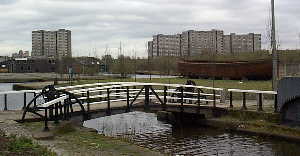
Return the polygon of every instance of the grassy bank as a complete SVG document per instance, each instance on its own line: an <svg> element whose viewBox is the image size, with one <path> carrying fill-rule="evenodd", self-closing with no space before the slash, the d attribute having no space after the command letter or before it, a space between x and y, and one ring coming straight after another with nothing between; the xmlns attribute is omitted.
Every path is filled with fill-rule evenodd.
<svg viewBox="0 0 300 156"><path fill-rule="evenodd" d="M99 134L94 130L89 129L78 126L78 127L68 122L66 123L61 123L57 125L53 124L50 124L50 131L55 135L54 140L51 140L55 147L58 147L64 149L66 155L91 155L120 156L124 155L137 156L161 156L161 154L143 148L130 143L125 140L109 137L104 136ZM33 132L37 132L43 129L43 122L36 122L34 123L25 123L25 126Z"/></svg>
<svg viewBox="0 0 300 156"><path fill-rule="evenodd" d="M32 140L22 137L21 138L17 138L13 136L5 136L3 132L0 131L0 155L3 156L24 156L28 155L37 156L54 156L57 154L47 151L47 149L32 142Z"/></svg>
<svg viewBox="0 0 300 156"><path fill-rule="evenodd" d="M236 111L229 111L229 114L220 118L219 118L208 120L207 124L210 126L219 128L232 131L261 136L268 137L291 141L300 142L300 131L299 127L291 127L284 125L278 123L280 123L279 118L279 114L268 113L258 112Z"/></svg>

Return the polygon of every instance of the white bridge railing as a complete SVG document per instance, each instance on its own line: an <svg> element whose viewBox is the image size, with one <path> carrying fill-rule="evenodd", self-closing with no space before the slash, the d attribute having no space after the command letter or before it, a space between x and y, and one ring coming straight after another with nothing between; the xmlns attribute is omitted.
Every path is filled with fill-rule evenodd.
<svg viewBox="0 0 300 156"><path fill-rule="evenodd" d="M258 98L257 99L257 111L263 111L263 95L273 95L274 97L274 111L275 113L278 112L277 107L277 92L273 91L266 91L254 90L250 90L232 89L228 89L229 95L229 108L233 108L233 93L242 93L242 110L247 110L246 100L247 101L246 95L249 94L256 94Z"/></svg>
<svg viewBox="0 0 300 156"><path fill-rule="evenodd" d="M97 83L81 85L70 86L64 87L57 87L56 90L65 90L77 95L78 99L82 100L89 111L91 105L96 105L106 103L108 108L110 107L110 103L115 102L127 101L127 106L130 107L137 100L143 100L146 102L146 106L150 101L159 102L163 105L176 104L200 105L210 106L208 105L212 103L212 107L216 107L217 103L223 102L226 100L225 93L227 91L222 88L217 88L201 86L174 84L150 83L128 82L109 82L107 83ZM258 111L262 111L262 102L263 94L269 94L274 95L275 99L274 106L276 112L277 105L277 93L272 91L247 90L233 89L228 89L229 95L229 108L233 108L233 93L243 93L243 105L242 109L247 109L246 104L246 94L257 94L259 98L258 99ZM23 109L28 101L27 94L33 94L34 96L42 91L38 90L26 90L24 91L16 91L0 92L0 96L3 96L3 110L8 110L7 95L12 94L20 93L24 95L23 104Z"/></svg>
<svg viewBox="0 0 300 156"><path fill-rule="evenodd" d="M25 108L27 103L41 91L37 90L23 90L21 91L8 91L0 92L0 110L3 110L20 109L20 107ZM15 108L10 108L9 106L13 106Z"/></svg>

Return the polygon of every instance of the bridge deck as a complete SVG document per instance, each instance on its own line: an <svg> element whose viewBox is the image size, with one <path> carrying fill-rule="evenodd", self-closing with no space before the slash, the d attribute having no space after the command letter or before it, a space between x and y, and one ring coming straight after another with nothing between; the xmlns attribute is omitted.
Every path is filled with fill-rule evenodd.
<svg viewBox="0 0 300 156"><path fill-rule="evenodd" d="M273 107L274 101L272 100L264 100L263 107L264 111L269 112L273 112ZM107 108L107 104L105 103L100 103L102 104L98 104L90 105L90 110L93 111L102 110L106 110ZM247 100L247 110L250 111L257 111L257 101L255 100ZM125 100L124 102L121 101L117 102L112 102L110 105L111 109L118 108L122 108L125 110L127 104ZM234 100L233 102L234 110L238 110L242 108L242 105L243 101L241 100ZM229 102L228 100L224 103L216 103L216 107L219 108L229 109ZM132 106L143 107L144 105L144 100L137 100L135 104ZM205 107L213 107L213 104L211 103L205 104L207 103L203 103L199 106ZM167 106L178 106L178 107L182 104L180 103L167 103ZM197 104L184 104L183 107L189 106L197 108L198 106ZM80 108L75 106L74 109L74 111L78 111L82 110ZM160 105L158 100L153 100L151 101L156 102L155 106ZM150 105L150 107L152 106L154 105Z"/></svg>

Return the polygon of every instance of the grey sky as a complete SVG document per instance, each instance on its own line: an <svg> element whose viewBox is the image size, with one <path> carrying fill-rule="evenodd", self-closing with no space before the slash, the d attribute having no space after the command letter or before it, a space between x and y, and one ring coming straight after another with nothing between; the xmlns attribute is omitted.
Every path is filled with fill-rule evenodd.
<svg viewBox="0 0 300 156"><path fill-rule="evenodd" d="M87 55L94 56L96 50L98 56L103 54L106 46L108 46L112 54L116 55L120 40L124 49L126 55L133 55L133 48L139 56L146 56L146 52L145 47L146 41L151 40L153 34L161 33L168 34L175 34L190 29L202 30L221 29L227 34L231 32L242 33L254 32L263 34L263 47L268 47L266 35L270 9L270 0L166 0L0 0L0 55L10 54L17 51L18 49L31 50L31 31L39 29L55 30L61 28L71 29L72 33L73 55ZM299 11L300 7L300 0L276 0L276 6L277 24L280 44L280 48L300 48L300 15Z"/></svg>

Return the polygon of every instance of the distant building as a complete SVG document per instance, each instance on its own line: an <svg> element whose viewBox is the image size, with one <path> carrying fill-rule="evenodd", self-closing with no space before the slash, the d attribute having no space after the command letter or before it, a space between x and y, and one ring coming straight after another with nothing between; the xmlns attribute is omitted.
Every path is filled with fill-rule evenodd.
<svg viewBox="0 0 300 156"><path fill-rule="evenodd" d="M36 59L26 58L17 58L13 59L6 61L5 65L7 66L8 72L13 73L30 73L39 72L43 73L50 72L55 72L56 70L56 61L55 59L43 58Z"/></svg>
<svg viewBox="0 0 300 156"><path fill-rule="evenodd" d="M234 33L225 36L223 30L216 30L214 29L209 31L197 31L193 30L185 31L180 34L172 35L164 35L162 34L154 35L152 41L148 42L148 57L167 56L195 56L200 55L204 53L210 53L221 54L232 53L253 52L261 50L261 34L257 34L251 33L238 35Z"/></svg>
<svg viewBox="0 0 300 156"><path fill-rule="evenodd" d="M12 56L12 58L26 58L30 57L29 52L30 51L25 51L21 50L17 53L13 53Z"/></svg>
<svg viewBox="0 0 300 156"><path fill-rule="evenodd" d="M0 56L0 62L2 62L12 59L10 57L6 56Z"/></svg>
<svg viewBox="0 0 300 156"><path fill-rule="evenodd" d="M234 53L251 52L260 51L261 49L261 34L257 34L251 33L247 34L237 35L234 33L229 34L231 35L224 35L224 40L225 52L230 53Z"/></svg>
<svg viewBox="0 0 300 156"><path fill-rule="evenodd" d="M153 45L149 48L153 51L151 51L151 56L180 56L180 36L182 35L167 35L160 34L153 36L153 41L147 44Z"/></svg>
<svg viewBox="0 0 300 156"><path fill-rule="evenodd" d="M48 73L52 72L65 73L69 73L69 69L72 69L72 73L77 74L95 74L100 72L100 70L101 60L97 58L93 57L77 57L73 58L65 58L64 60L53 58L19 58L11 59L1 62L0 63L0 72L19 73Z"/></svg>
<svg viewBox="0 0 300 156"><path fill-rule="evenodd" d="M186 31L182 33L182 49L184 56L195 56L205 52L218 53L224 53L223 43L223 39L224 33L222 30L216 30L214 29L210 31L198 31L192 30Z"/></svg>
<svg viewBox="0 0 300 156"><path fill-rule="evenodd" d="M68 57L72 57L71 38L71 30L60 29L57 31L46 31L44 30L32 31L32 57L48 57L55 58Z"/></svg>

